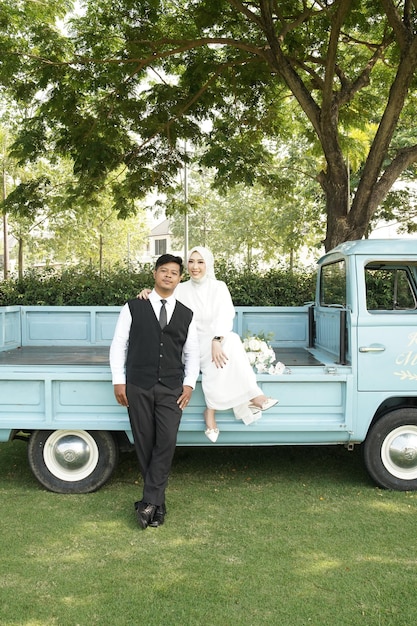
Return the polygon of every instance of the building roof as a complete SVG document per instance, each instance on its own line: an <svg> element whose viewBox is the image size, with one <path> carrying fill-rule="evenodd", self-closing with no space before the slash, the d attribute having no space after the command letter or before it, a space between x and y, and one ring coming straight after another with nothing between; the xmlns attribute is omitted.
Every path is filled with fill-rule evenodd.
<svg viewBox="0 0 417 626"><path fill-rule="evenodd" d="M170 228L170 224L168 219L165 219L160 223L155 226L151 231L150 237L167 235L171 235L172 233Z"/></svg>

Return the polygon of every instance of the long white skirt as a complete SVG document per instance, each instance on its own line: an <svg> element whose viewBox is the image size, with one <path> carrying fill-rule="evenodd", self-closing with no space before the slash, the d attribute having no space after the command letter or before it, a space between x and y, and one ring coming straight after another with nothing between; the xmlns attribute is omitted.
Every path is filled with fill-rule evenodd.
<svg viewBox="0 0 417 626"><path fill-rule="evenodd" d="M249 402L253 398L263 393L257 384L256 377L243 346L241 339L236 333L230 332L225 338L222 343L223 350L229 358L224 368L217 368L212 361L211 347L212 337L205 336L200 338L200 365L202 373L202 386L207 407L217 410L227 410Z"/></svg>

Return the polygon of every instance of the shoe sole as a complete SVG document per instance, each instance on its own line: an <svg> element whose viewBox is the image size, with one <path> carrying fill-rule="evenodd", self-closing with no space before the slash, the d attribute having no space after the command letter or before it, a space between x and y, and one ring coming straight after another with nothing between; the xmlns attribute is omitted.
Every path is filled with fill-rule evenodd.
<svg viewBox="0 0 417 626"><path fill-rule="evenodd" d="M151 521L148 526L154 528L161 526L164 524L164 521Z"/></svg>
<svg viewBox="0 0 417 626"><path fill-rule="evenodd" d="M259 411L264 411L268 410L274 406L276 406L277 405L279 401L277 400L270 400L266 402L265 402L264 406L260 407L257 406L252 404L249 405L249 408L258 410Z"/></svg>

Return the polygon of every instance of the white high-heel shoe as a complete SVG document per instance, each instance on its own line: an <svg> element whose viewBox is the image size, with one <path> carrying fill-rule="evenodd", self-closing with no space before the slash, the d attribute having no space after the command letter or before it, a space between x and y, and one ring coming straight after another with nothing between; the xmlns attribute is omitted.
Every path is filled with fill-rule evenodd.
<svg viewBox="0 0 417 626"><path fill-rule="evenodd" d="M214 443L217 441L219 434L219 429L217 428L208 428L205 430L205 434L208 439L213 443Z"/></svg>

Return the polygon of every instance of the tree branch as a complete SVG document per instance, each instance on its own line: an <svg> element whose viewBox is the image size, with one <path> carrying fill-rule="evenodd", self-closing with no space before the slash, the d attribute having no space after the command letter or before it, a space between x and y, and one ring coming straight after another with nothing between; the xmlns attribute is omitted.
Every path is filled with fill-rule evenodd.
<svg viewBox="0 0 417 626"><path fill-rule="evenodd" d="M377 183L383 164L408 92L409 86L413 78L417 65L417 36L400 60L396 76L391 87L387 104L367 158L360 182L350 212L353 216L361 213L368 204L374 187Z"/></svg>
<svg viewBox="0 0 417 626"><path fill-rule="evenodd" d="M335 70L340 31L346 15L351 5L351 0L342 0L332 21L328 48L326 58L324 83L323 92L322 117L322 123L331 123L334 127L335 121L333 118L337 113L333 96Z"/></svg>
<svg viewBox="0 0 417 626"><path fill-rule="evenodd" d="M378 205L380 205L392 186L399 177L403 171L413 163L417 162L417 145L407 147L399 150L396 156L385 170L379 181L375 185L374 189L375 199Z"/></svg>
<svg viewBox="0 0 417 626"><path fill-rule="evenodd" d="M256 14L252 11L244 4L238 0L227 0L229 4L233 7L240 13L244 15L251 21L256 24L260 28L262 28L262 24L260 18L256 16Z"/></svg>
<svg viewBox="0 0 417 626"><path fill-rule="evenodd" d="M389 22L392 28L395 35L397 41L402 52L404 51L409 43L409 37L410 33L401 17L400 13L398 11L396 6L392 0L381 0L382 5L383 5Z"/></svg>
<svg viewBox="0 0 417 626"><path fill-rule="evenodd" d="M353 83L347 82L345 83L345 87L343 90L343 83L339 98L339 104L341 105L351 101L356 93L369 84L371 72L376 64L383 56L383 54L386 49L392 42L392 37L389 37L378 45L377 49L369 60L367 64Z"/></svg>
<svg viewBox="0 0 417 626"><path fill-rule="evenodd" d="M276 73L282 77L306 114L319 137L321 137L320 116L320 111L319 107L300 77L291 64L289 60L284 54L281 48L279 39L277 36L272 15L272 4L270 0L260 0L260 4L266 37L270 46L270 54L268 59L269 65ZM266 55L269 50L265 50Z"/></svg>
<svg viewBox="0 0 417 626"><path fill-rule="evenodd" d="M237 63L229 64L225 64L209 78L201 88L195 93L191 99L186 102L178 113L167 121L161 128L165 129L167 134L169 134L169 130L172 125L185 114L188 109L194 104L209 87L218 76L222 74L223 70L227 67L235 66ZM156 131L131 152L131 156L126 163L127 164L140 153L141 150L160 134L161 129Z"/></svg>
<svg viewBox="0 0 417 626"><path fill-rule="evenodd" d="M145 40L134 41L133 43L147 45L153 49L157 49L165 44L177 46L162 52L156 52L152 51L151 54L143 58L97 58L82 56L76 56L72 59L65 61L56 61L23 51L17 51L11 54L40 61L42 64L60 67L76 65L87 65L91 64L98 65L114 64L125 65L137 64L137 68L131 75L133 76L149 65L154 64L156 61L178 55L186 51L210 45L220 45L229 46L249 52L257 56L261 57L264 61L268 60L263 48L240 41L232 38L214 37L206 37L193 40L182 40L165 38L153 41Z"/></svg>

